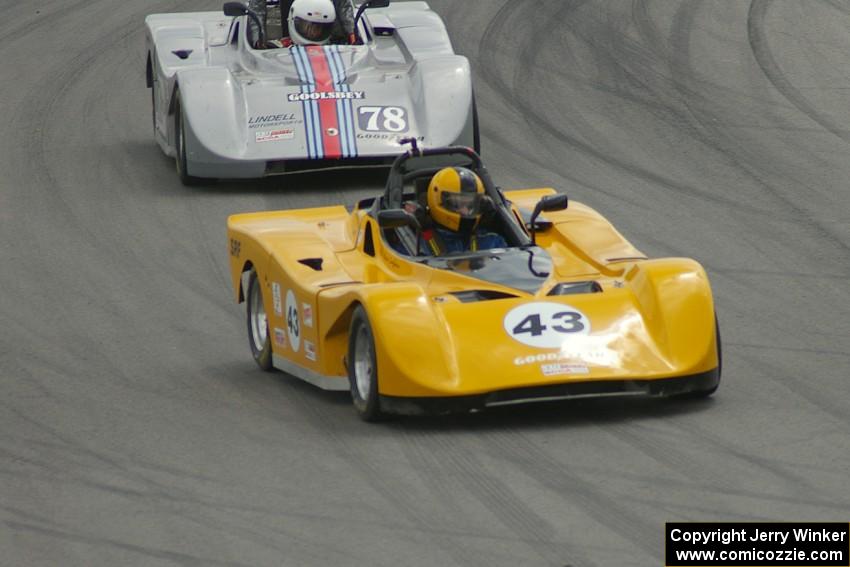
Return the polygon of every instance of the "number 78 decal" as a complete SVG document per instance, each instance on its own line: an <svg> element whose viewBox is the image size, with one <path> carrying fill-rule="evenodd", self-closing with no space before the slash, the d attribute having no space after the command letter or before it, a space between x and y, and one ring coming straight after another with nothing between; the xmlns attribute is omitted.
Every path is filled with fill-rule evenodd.
<svg viewBox="0 0 850 567"><path fill-rule="evenodd" d="M590 321L586 315L576 308L564 304L545 302L536 302L519 306L510 311L504 318L504 329L512 338L526 345L538 348L559 348L573 336L590 334L591 328Z"/></svg>
<svg viewBox="0 0 850 567"><path fill-rule="evenodd" d="M408 130L407 110L401 107L391 106L362 106L358 108L358 123L360 130L370 132L383 132L402 133Z"/></svg>

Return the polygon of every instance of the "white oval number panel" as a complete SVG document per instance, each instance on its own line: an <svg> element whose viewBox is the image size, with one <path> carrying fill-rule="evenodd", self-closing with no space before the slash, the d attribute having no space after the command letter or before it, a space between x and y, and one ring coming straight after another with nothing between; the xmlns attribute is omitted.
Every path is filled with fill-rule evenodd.
<svg viewBox="0 0 850 567"><path fill-rule="evenodd" d="M293 291L288 289L286 297L286 324L291 348L294 352L298 352L300 347L300 322L298 310L298 305Z"/></svg>
<svg viewBox="0 0 850 567"><path fill-rule="evenodd" d="M539 348L559 348L571 337L579 335L588 335L591 330L590 322L587 316L576 308L564 304L545 302L533 302L516 307L505 316L504 327L507 333L514 339L528 346Z"/></svg>

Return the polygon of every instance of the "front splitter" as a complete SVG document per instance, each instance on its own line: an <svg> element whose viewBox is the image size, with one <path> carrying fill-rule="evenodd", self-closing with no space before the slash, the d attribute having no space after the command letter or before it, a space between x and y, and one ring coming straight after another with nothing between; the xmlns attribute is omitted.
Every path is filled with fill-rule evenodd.
<svg viewBox="0 0 850 567"><path fill-rule="evenodd" d="M709 395L720 385L720 371L716 368L710 371L687 376L658 379L605 380L566 383L543 386L508 389L468 396L446 397L416 397L379 396L382 411L393 414L406 415L435 415L451 413L460 413L513 404L541 402L586 397L641 395L656 397L696 396Z"/></svg>

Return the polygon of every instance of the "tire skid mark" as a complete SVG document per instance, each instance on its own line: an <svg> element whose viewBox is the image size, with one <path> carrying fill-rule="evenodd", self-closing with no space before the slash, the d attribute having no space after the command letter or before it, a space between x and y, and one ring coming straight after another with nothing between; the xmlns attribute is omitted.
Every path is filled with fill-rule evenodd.
<svg viewBox="0 0 850 567"><path fill-rule="evenodd" d="M28 94L27 112L21 116L26 129L34 133L28 139L29 155L35 157L31 173L36 179L32 186L48 190L52 210L58 197L62 206L61 215L64 219L78 217L63 192L54 190L62 187L61 174L56 175L51 168L52 160L46 147L45 134L51 131L49 126L67 93L87 78L86 72L92 68L94 63L113 47L140 35L145 31L134 18L127 18L124 24L100 36L91 36L88 44L78 50L80 54L64 60L60 72L47 74ZM76 4L84 4L92 10L104 10L113 4L104 0L100 0L100 9L91 2L78 2L64 7L59 15L75 11ZM74 227L84 231L92 247L104 246L102 240L89 229L86 222L78 222ZM86 100L86 107L92 115L99 110L101 97ZM166 6L174 6L175 2L160 2ZM45 17L43 25L55 23ZM103 92L100 97L107 96Z"/></svg>
<svg viewBox="0 0 850 567"><path fill-rule="evenodd" d="M570 172L557 170L558 165L547 161L539 154L527 147L512 147L512 154L523 159L526 165L533 165L535 169L535 174L548 173L569 181L572 187L580 187L594 194L606 195L613 200L618 200L626 204L634 210L638 211L651 209L646 201L629 193L624 194L620 191L606 186L588 184L587 180L581 179ZM516 140L510 135L499 130L483 127L482 132L491 142L498 141L502 147L509 147Z"/></svg>
<svg viewBox="0 0 850 567"><path fill-rule="evenodd" d="M746 211L755 216L765 216L763 209L740 203L734 199L701 188L695 185L675 180L657 172L615 157L555 127L549 117L541 114L522 92L526 85L534 82L532 77L534 66L534 61L525 62L520 72L520 77L514 77L514 83L510 84L498 75L498 69L502 68L495 56L501 51L500 38L505 37L504 29L510 29L510 19L525 6L524 2L507 3L501 8L486 29L479 46L481 57L480 73L483 79L508 106L519 109L524 120L536 131L544 132L567 147L572 148L618 170L677 193L682 193L709 202ZM540 39L535 35L530 41L537 43ZM584 4L569 4L575 9ZM574 30L578 24L567 22ZM592 45L592 40L583 38L585 42ZM544 48L540 47L535 51L539 53ZM574 31L576 37L583 37ZM615 66L620 63L612 62Z"/></svg>
<svg viewBox="0 0 850 567"><path fill-rule="evenodd" d="M645 435L634 427L616 425L608 429L610 433L650 458L682 476L693 480L707 489L714 491L720 490L725 494L731 494L759 499L773 499L772 495L760 493L749 493L739 490L740 483L733 477L724 477L694 461L687 455L670 444L661 440L655 435ZM709 451L713 449L724 455L738 460L756 469L759 475L776 478L782 481L788 489L803 492L801 498L816 497L816 491L805 477L786 471L776 462L754 456L744 451L686 420L677 420L676 427L691 434L691 438L711 447L704 447Z"/></svg>
<svg viewBox="0 0 850 567"><path fill-rule="evenodd" d="M613 56L603 56L604 49L596 49L600 68L617 68L621 80L630 85L637 85L649 93L646 98L664 102L656 104L662 108L668 116L658 116L679 128L687 130L697 141L716 151L730 163L787 206L789 219L797 219L802 211L794 203L778 195L768 182L756 173L752 166L737 158L736 153L722 146L714 139L706 135L706 131L716 132L716 126L700 119L689 102L690 99L706 100L702 94L704 87L685 87L676 75L676 62L687 58L682 55L689 52L689 44L680 40L668 49L673 53L674 64L672 76L652 71L656 61L666 48L666 43L648 22L640 22L638 28L650 38L649 54L642 54L643 46L637 44L623 33L618 33L615 26L610 28L615 32L604 34L612 44L608 48L614 53L628 53L626 60L642 60L641 73L637 73L622 63L623 57ZM683 37L687 40L692 26L690 21L701 5L697 1L686 1L679 9L673 26L674 39ZM706 197L707 201L733 205L733 210L760 217L767 216L763 208L743 204L733 199ZM633 18L650 18L644 3L632 4ZM646 73L660 81L663 88L654 87L646 80ZM519 76L515 83L521 85L533 82L533 76ZM821 226L817 225L813 228L819 237L826 234ZM681 92L682 98L671 98L668 93L672 90ZM705 82L692 75L692 84L699 85ZM676 187L662 181L661 185L675 190ZM530 73L532 66L525 66L525 72ZM576 36L582 36L581 30L576 30ZM712 88L727 89L713 84ZM841 240L830 237L835 243ZM594 39L586 39L590 44ZM740 93L731 93L738 97Z"/></svg>
<svg viewBox="0 0 850 567"><path fill-rule="evenodd" d="M781 206L788 211L789 218L807 218L809 222L806 227L814 231L817 237L826 239L839 248L850 251L850 245L810 215L798 202L783 195L762 175L758 173L757 159L744 160L740 156L751 157L752 150L739 144L724 130L720 129L709 117L703 118L702 113L687 101L695 99L705 105L711 104L710 99L704 93L706 89L697 89L692 86L706 82L699 78L691 66L690 43L690 34L699 11L705 5L704 0L686 0L678 10L674 19L671 46L671 64L674 86L680 92L690 118L697 126L692 129L692 133L704 144L718 152L734 167L749 177ZM770 56L766 48L756 47L767 43L762 37L754 43L752 38L756 30L760 30L767 4L761 0L753 0L749 14L748 25L751 45L754 53L758 50ZM734 147L722 144L720 140L728 140ZM806 185L801 181L797 180L800 185ZM753 9L757 5L762 7Z"/></svg>
<svg viewBox="0 0 850 567"><path fill-rule="evenodd" d="M690 49L689 41L694 18L704 4L704 0L684 0L676 12L672 26L672 36L669 41L665 40L651 23L646 0L635 0L632 6L633 20L640 33L650 43L646 48L650 53L641 59L646 60L640 71L650 69L660 61L671 61L668 73L654 73L653 76L661 83L657 85L647 82L642 75L623 64L618 57L613 57L607 65L618 67L629 83L641 85L649 94L651 98L659 100L669 117L660 116L678 129L683 130L704 146L715 151L731 165L753 179L760 186L772 194L772 189L767 182L754 173L751 166L737 158L736 153L719 144L716 139L705 134L712 131L718 137L717 127L708 120L702 120L695 110L692 100L707 104L710 99L704 94L707 81L697 77L695 73L689 72L687 85L680 79L681 63L688 64ZM642 48L624 34L612 34L612 41L619 41L611 50L615 53L637 53ZM733 200L732 209L752 215L765 216L765 211L761 208L743 204ZM711 88L739 97L744 95L717 84L710 84ZM788 219L797 218L795 209L789 209ZM670 96L670 92L677 93L681 96Z"/></svg>
<svg viewBox="0 0 850 567"><path fill-rule="evenodd" d="M829 6L834 9L844 14L850 14L850 7L846 4L845 0L821 0L822 3Z"/></svg>
<svg viewBox="0 0 850 567"><path fill-rule="evenodd" d="M459 506L457 500L459 493L464 490L465 484L459 479L468 475L471 469L477 477L481 472L470 455L464 455L461 459L467 466L462 465L452 458L451 451L453 444L439 434L426 434L404 430L405 443L403 449L413 472L428 489L435 499L439 501L447 522L446 529L458 534L470 531L461 525L466 519L466 511ZM451 554L460 565L475 566L480 564L481 558L473 548L460 548ZM479 534L479 538L497 539L499 535L495 533Z"/></svg>
<svg viewBox="0 0 850 567"><path fill-rule="evenodd" d="M171 515L205 528L212 528L234 534L239 534L247 540L279 550L276 540L271 537L264 537L255 529L244 528L242 524L234 523L233 515L229 513L226 520L212 520L207 517L200 517L197 513L199 509L207 509L214 512L262 512L268 514L267 510L207 501L191 490L180 488L173 482L160 482L134 468L132 459L122 459L108 455L106 451L97 451L84 442L77 441L45 423L29 417L8 404L4 404L9 412L56 440L55 445L79 459L88 459L97 466L91 467L94 472L112 471L122 482L137 483L141 487L136 489L117 486L113 484L89 479L82 473L75 473L73 469L62 464L52 462L56 457L52 456L50 461L29 461L61 477L66 485L71 483L139 501L151 501L161 506L173 508ZM301 540L310 543L293 532L287 536L294 541ZM28 445L46 444L45 442L29 440ZM334 551L331 546L326 546L325 551ZM184 511L182 505L189 505L189 509ZM346 556L345 552L339 551L341 558Z"/></svg>
<svg viewBox="0 0 850 567"><path fill-rule="evenodd" d="M296 399L298 406L307 410L301 415L320 431L327 451L345 459L359 479L395 511L406 520L406 525L397 526L393 529L415 530L420 533L428 534L434 541L434 550L460 565L468 565L468 550L458 540L457 534L449 531L439 522L420 511L420 506L407 487L389 477L386 472L368 458L369 453L361 446L351 446L357 439L350 422L355 422L360 430L360 436L374 444L380 439L369 437L368 432L376 426L358 421L348 403L344 409L347 418L340 420L338 413L325 408L328 400L317 400L318 395L314 392L306 392L310 386L294 382L289 389Z"/></svg>
<svg viewBox="0 0 850 567"><path fill-rule="evenodd" d="M616 498L599 489L582 475L574 472L536 444L529 436L516 431L505 431L484 433L492 445L500 448L524 473L583 511L587 515L609 530L619 535L650 556L655 558L659 553L658 543L659 525L648 525L647 518L634 512Z"/></svg>
<svg viewBox="0 0 850 567"><path fill-rule="evenodd" d="M735 347L757 349L762 350L788 352L794 352L824 356L850 357L850 352L825 349L795 347L784 345L756 344L736 342L730 342L724 341L724 345L729 345Z"/></svg>
<svg viewBox="0 0 850 567"><path fill-rule="evenodd" d="M651 0L632 0L632 20L638 32L639 36L645 40L645 44L650 51L660 60L666 59L669 47L664 36L655 24L649 10Z"/></svg>
<svg viewBox="0 0 850 567"><path fill-rule="evenodd" d="M71 59L58 74L52 74L32 91L26 113L26 123L35 125L29 143L30 149L28 153L33 164L31 177L35 180L32 185L37 188L47 188L47 193L43 190L34 190L26 197L31 201L50 201L49 209L63 225L72 225L76 232L59 247L76 243L77 253L88 254L97 258L91 265L107 264L106 258L115 256L112 242L108 242L95 233L87 217L88 211L80 212L76 201L77 195L72 195L63 190L63 172L56 170L46 138L55 115L62 111L62 106L69 93L88 77L94 63L103 57L103 50L140 36L142 32L137 22L132 20L102 37L94 38L90 46ZM105 100L106 93L95 93L86 98L84 110L90 115L96 115ZM104 303L100 309L112 311L106 315L117 321L127 315L113 305ZM218 294L211 290L206 294L211 305L230 315L230 311L221 305ZM131 264L127 277L135 271L142 280L149 273L145 268ZM81 295L91 294L91 289L97 289L98 281L91 281L91 287L79 290ZM173 277L172 270L159 270L166 277ZM192 290L199 294L204 292L205 288L196 287ZM93 352L97 352L99 345L92 342ZM54 244L45 242L44 247L48 249ZM121 369L117 367L117 375L123 375ZM36 232L36 240L43 238ZM116 360L115 367L121 366Z"/></svg>
<svg viewBox="0 0 850 567"><path fill-rule="evenodd" d="M568 564L578 566L590 566L594 565L585 555L574 549L566 550L564 545L554 541L556 533L551 523L544 519L518 497L510 486L498 478L498 472L487 468L475 455L483 450L480 443L473 443L469 432L447 430L444 434L406 429L403 434L409 442L405 446L413 468L437 490L436 494L441 494L440 487L445 485L441 478L449 477L452 484L470 494L494 514L495 518L521 541L527 545L529 551L551 564ZM445 493L441 498L452 511L456 508L449 494ZM487 444L484 449L488 451L496 451L495 447ZM435 478L429 471L438 471L441 475Z"/></svg>
<svg viewBox="0 0 850 567"><path fill-rule="evenodd" d="M50 25L55 25L55 20L60 20L69 14L77 12L81 6L87 7L92 4L91 0L62 0L60 7L53 10L46 10L38 14L31 11L27 17L6 19L7 22L13 23L15 27L6 32L0 32L0 44L10 44L11 42L32 34ZM49 3L45 6L51 6Z"/></svg>
<svg viewBox="0 0 850 567"><path fill-rule="evenodd" d="M60 214L66 218L77 218L74 208L62 192L54 189L62 187L60 180L53 172L50 167L51 160L46 147L45 134L50 131L48 127L57 107L68 92L85 77L83 71L102 55L97 47L103 44L112 45L129 34L139 33L135 22L128 22L123 26L94 41L80 54L64 65L64 69L57 75L51 75L29 93L33 103L28 106L30 111L23 115L23 121L33 133L28 142L28 154L34 158L30 174L36 178L31 185L50 192L51 209L61 204ZM105 244L92 231L85 222L78 222L74 225L82 234L93 250Z"/></svg>
<svg viewBox="0 0 850 567"><path fill-rule="evenodd" d="M101 536L92 536L69 532L64 530L45 528L45 527L24 522L7 520L2 522L12 532L28 532L51 538L73 543L81 543L98 548L103 547L112 548L133 553L151 559L173 562L182 565L202 567L209 565L229 567L252 567L249 564L231 561L224 561L209 557L205 557L163 549L129 543Z"/></svg>
<svg viewBox="0 0 850 567"><path fill-rule="evenodd" d="M213 273L219 285L215 287L226 294L230 293L232 283L228 264L220 260L222 253L225 249L226 242L224 236L220 241L213 241L208 238L204 229L206 223L200 208L195 200L190 200L190 209L197 241L201 243L209 273ZM211 293L208 297L211 305L221 305ZM232 310L227 309L228 315L232 316Z"/></svg>
<svg viewBox="0 0 850 567"><path fill-rule="evenodd" d="M772 372L774 376L782 376L782 380L777 382L781 385L819 409L839 424L843 426L850 425L850 415L847 411L847 406L843 398L838 398L829 392L825 392L818 382L813 382L806 376L801 376L797 373L773 362L774 357L748 353L738 353L741 357L747 359Z"/></svg>
<svg viewBox="0 0 850 567"><path fill-rule="evenodd" d="M765 76L784 97L804 114L843 141L850 142L850 130L836 127L827 117L822 115L794 85L785 75L773 56L764 27L764 19L773 0L751 0L747 23L748 37L753 55Z"/></svg>
<svg viewBox="0 0 850 567"><path fill-rule="evenodd" d="M489 450L495 452L504 450L498 442L490 443L444 432L412 432L400 445L409 463L401 464L420 475L422 485L449 510L454 513L459 510L451 499L451 494L466 491L481 502L489 502L494 509L494 516L505 526L514 526L523 541L548 545L547 554L552 549L551 536L552 526L533 512L518 496L502 479L497 471L489 471L485 475L480 469L482 460L476 457L476 451ZM444 548L448 547L447 555L462 565L475 564L473 552L462 542L478 535L465 532L451 522L442 525L439 518L422 511L413 495L406 491L407 484L394 479L391 471L386 471L373 461L369 461L369 448L381 443L384 436L380 426L351 426L350 411L347 405L343 413L338 405L312 395L304 395L302 390L295 388L287 388L285 393L290 394L300 402L299 409L306 406L296 417L307 416L306 420L311 429L327 435L315 435L316 451L341 452L358 478L377 491L378 484L387 494L382 498L395 509L408 506L405 517L413 527L419 526L429 534L439 534L434 543ZM279 549L283 538L274 539L276 532L266 539L260 536L261 531L241 531L246 525L262 523L263 518L257 519L254 514L272 517L274 511L264 507L241 506L202 500L192 491L183 490L173 481L159 483L165 498L177 504L172 516L183 517L200 525L217 528L218 532L233 531L251 541L266 544ZM117 462L138 475L141 483L156 468L151 460L148 467L143 461L133 462L121 457L111 455L107 452L105 457L113 457ZM324 564L338 559L342 565L353 557L358 558L357 550L349 550L349 556L342 555L337 548L322 556ZM599 495L592 493L581 501L586 505L595 502L606 505L605 495L600 491ZM183 564L209 564L189 556L162 560ZM190 205L196 227L201 227L202 212L194 200ZM228 521L201 518L203 511L211 511L227 514ZM544 465L544 471L556 472L566 466L550 456L552 463ZM620 94L627 100L647 103L641 95L631 95L627 87ZM440 476L450 478L449 491L438 493ZM636 75L624 67L617 80L632 81ZM38 526L39 518L16 518L21 526L32 524ZM45 460L43 464L46 470L57 471L62 467L55 462ZM205 250L211 258L203 265L207 267L214 257L211 245L204 238ZM532 461L520 458L519 463L524 473L534 465ZM158 502L154 492L142 488L141 498L153 499ZM189 269L174 281L190 281L193 274ZM92 111L102 96L93 96L86 108ZM523 9L536 10L541 3L525 2ZM609 66L616 57L603 55L598 57ZM565 499L572 499L569 491L559 489L556 493ZM113 470L104 463L94 462L98 470ZM42 155L38 166L50 167L49 161ZM170 2L184 10L189 2ZM681 453L671 459L681 468ZM646 106L654 111L663 109L665 105L658 103L654 107ZM523 75L519 72L519 79L515 75L513 85L520 84ZM60 529L55 529L57 539L61 539L64 532ZM44 192L45 202L52 199L54 195ZM570 471L580 478L588 478L584 473ZM646 451L656 452L659 447L652 445ZM529 535L525 533L536 528L541 532ZM525 443L522 439L514 439L513 443L521 445ZM261 527L262 533L267 533L274 528ZM573 563L579 563L583 558L573 556ZM53 171L53 178L61 178L61 173ZM155 268L170 268L166 264L160 263ZM559 481L552 479L549 485L558 486ZM634 533L648 534L649 530L638 530ZM426 474L432 470L437 474L432 478ZM509 3L504 3L501 10L508 10ZM36 97L44 99L44 93L35 93ZM102 162L109 162L109 156L102 156ZM233 514L244 514L243 518L233 518ZM655 543L658 537L656 532L650 541ZM275 415L274 410L268 409L266 415ZM297 539L296 535L286 534L286 538ZM508 431L504 434L513 438L515 433ZM285 420L281 420L282 429L288 425ZM622 45L621 49L630 49L634 46ZM131 473L118 472L123 478ZM515 139L508 144L521 145ZM196 195L187 193L187 198L192 199ZM197 1L191 4L201 7L201 2ZM173 474L176 479L180 470L175 470ZM205 288L197 290L200 294L206 292ZM510 453L514 453L513 445L509 445ZM93 449L97 449L94 445L83 443ZM505 498L504 492L508 492L511 498ZM501 38L513 36L502 33ZM537 447L537 451L544 452L543 447ZM169 519L172 514L167 514L164 519ZM56 216L66 216L60 212ZM214 296L207 292L208 298ZM186 495L181 498L181 491ZM206 536L215 537L214 533ZM63 102L59 100L57 106Z"/></svg>
<svg viewBox="0 0 850 567"><path fill-rule="evenodd" d="M711 445L720 452L747 464L758 471L762 475L772 476L783 481L787 491L781 495L749 492L738 489L727 491L728 494L736 495L759 500L780 502L810 507L821 506L829 509L846 510L848 505L839 503L834 500L827 500L806 474L795 472L775 460L758 456L743 450L726 440L698 425L690 422L682 422L680 426L682 430L690 433Z"/></svg>
<svg viewBox="0 0 850 567"><path fill-rule="evenodd" d="M79 458L86 458L100 465L96 470L107 469L119 473L122 479L137 482L146 489L138 491L148 496L154 496L166 499L173 499L179 496L170 491L175 487L169 484L162 484L138 473L120 460L110 456L104 451L97 451L84 442L78 441L47 424L28 416L10 404L2 403L10 413L15 415L20 421L28 423L36 429L46 434L48 439L54 439L54 442L34 440L28 440L28 445L42 445L49 448L60 448ZM62 472L65 476L73 473L63 464L55 464L51 462L41 462L30 459L31 463L36 464L49 471Z"/></svg>
<svg viewBox="0 0 850 567"><path fill-rule="evenodd" d="M825 499L820 495L813 497L805 495L770 494L763 492L750 491L739 488L734 484L732 488L724 489L722 495L762 502L769 502L789 505L797 508L816 507L843 512L847 510L847 504ZM656 499L636 497L634 501L654 506L658 506L669 511L677 510L682 512L680 518L689 519L708 516L717 514L717 508L712 506L708 503L704 506L698 506L691 502L671 502L661 503ZM708 484L695 484L687 479L677 480L669 478L664 479L665 486L671 489L686 491L695 494L702 490L714 490L715 487ZM762 515L744 515L738 511L734 516L742 521L747 520L760 521L770 519ZM631 479L636 482L646 482L650 483L658 479L653 476L640 476ZM698 427L690 432L694 433L694 437L701 434ZM823 473L829 469L810 468ZM763 464L768 461L763 459Z"/></svg>

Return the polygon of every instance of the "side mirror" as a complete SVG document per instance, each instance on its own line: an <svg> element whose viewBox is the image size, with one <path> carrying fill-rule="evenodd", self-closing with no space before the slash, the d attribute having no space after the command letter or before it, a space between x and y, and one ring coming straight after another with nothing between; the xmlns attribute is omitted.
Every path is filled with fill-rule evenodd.
<svg viewBox="0 0 850 567"><path fill-rule="evenodd" d="M402 209L387 209L379 212L377 218L379 227L383 229L391 229L409 227L419 231L421 228L418 221L413 215Z"/></svg>
<svg viewBox="0 0 850 567"><path fill-rule="evenodd" d="M240 2L226 2L223 6L223 11L226 16L233 17L237 17L245 15L249 16L256 26L259 33L258 43L262 46L264 46L266 42L265 30L262 22L259 16L245 4Z"/></svg>
<svg viewBox="0 0 850 567"><path fill-rule="evenodd" d="M552 212L568 209L569 201L567 195L561 194L556 195L550 195L545 197L538 202L533 212L529 223L531 228L532 244L536 244L536 221L541 212Z"/></svg>
<svg viewBox="0 0 850 567"><path fill-rule="evenodd" d="M390 4L390 0L368 0L360 5L356 13L354 20L354 24L355 34L357 29L359 21L363 14L365 10L373 8L387 8Z"/></svg>
<svg viewBox="0 0 850 567"><path fill-rule="evenodd" d="M249 9L247 5L240 2L226 2L223 6L224 15L231 17L236 17L244 15L248 13Z"/></svg>
<svg viewBox="0 0 850 567"><path fill-rule="evenodd" d="M535 212L550 212L564 210L568 208L569 201L567 195L561 194L551 195L545 197L539 202L535 208Z"/></svg>

